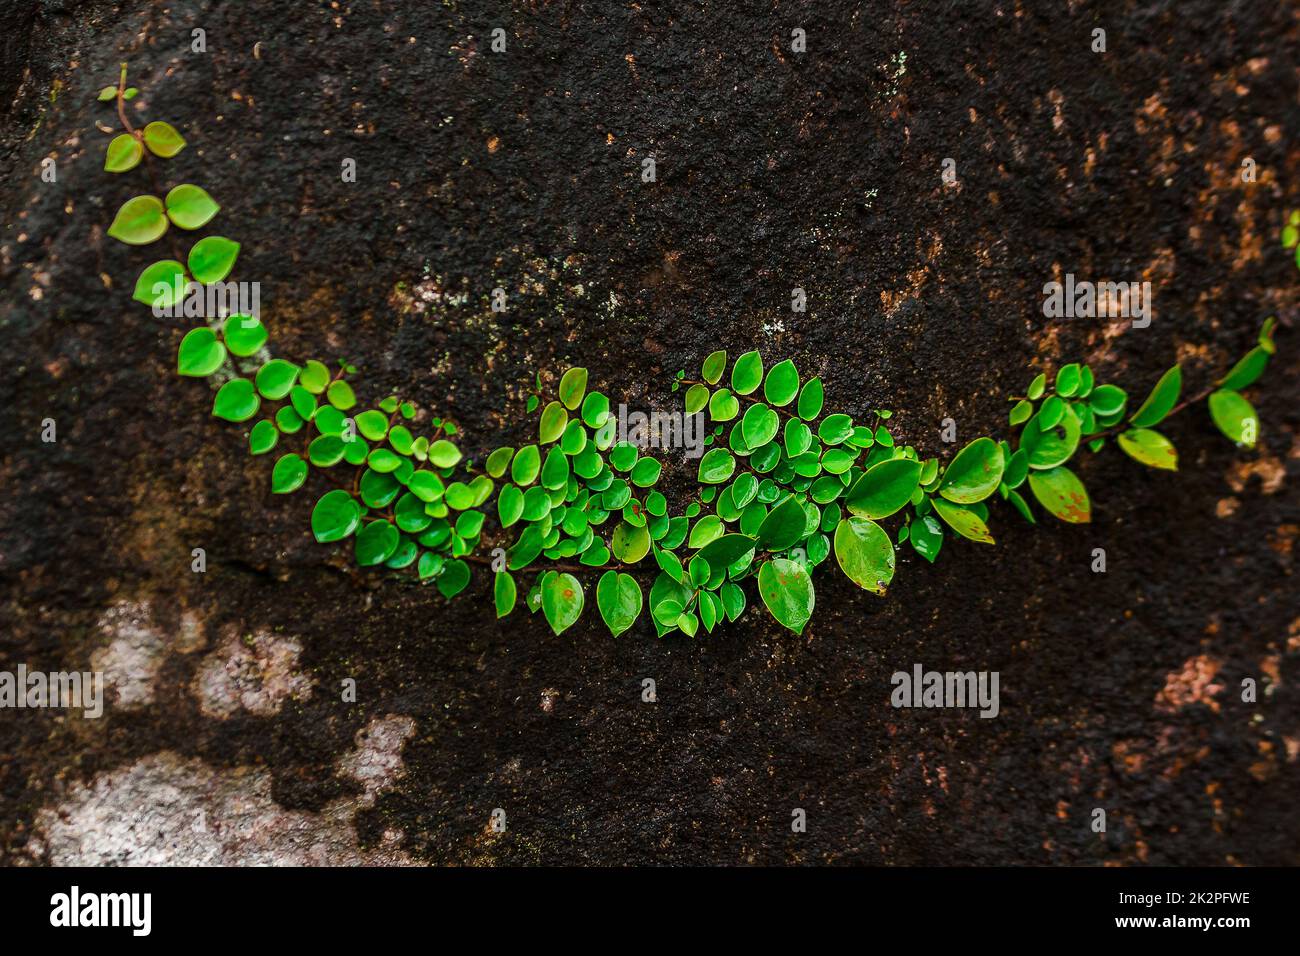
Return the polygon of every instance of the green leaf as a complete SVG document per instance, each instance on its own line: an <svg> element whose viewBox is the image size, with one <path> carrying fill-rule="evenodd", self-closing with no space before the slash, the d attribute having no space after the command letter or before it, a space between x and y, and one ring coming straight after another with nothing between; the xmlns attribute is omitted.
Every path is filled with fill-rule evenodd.
<svg viewBox="0 0 1300 956"><path fill-rule="evenodd" d="M300 385L295 385L290 391L290 401L292 406L305 421L312 419L317 409L316 397L305 388Z"/></svg>
<svg viewBox="0 0 1300 956"><path fill-rule="evenodd" d="M447 562L442 573L436 580L436 585L440 593L447 599L451 599L465 589L471 579L471 572L468 564L461 560L453 560Z"/></svg>
<svg viewBox="0 0 1300 956"><path fill-rule="evenodd" d="M852 485L846 495L845 505L852 514L869 519L884 518L895 513L907 504L917 489L922 469L921 463L913 460L901 458L883 461L872 466Z"/></svg>
<svg viewBox="0 0 1300 956"><path fill-rule="evenodd" d="M776 412L765 404L757 403L749 407L742 419L741 430L746 446L751 449L757 449L766 444L774 438L779 427L779 418Z"/></svg>
<svg viewBox="0 0 1300 956"><path fill-rule="evenodd" d="M815 597L812 583L807 570L802 563L786 559L776 558L763 563L759 571L759 590L765 606L777 621L797 634L801 634L813 611L815 604Z"/></svg>
<svg viewBox="0 0 1300 956"><path fill-rule="evenodd" d="M1108 384L1097 387L1090 395L1089 404L1097 416L1112 416L1122 413L1127 400L1127 394L1123 389L1114 385Z"/></svg>
<svg viewBox="0 0 1300 956"><path fill-rule="evenodd" d="M973 508L939 498L931 499L934 510L943 521L965 538L980 543L993 544L994 540L982 518Z"/></svg>
<svg viewBox="0 0 1300 956"><path fill-rule="evenodd" d="M419 579L423 581L437 574L442 570L444 560L443 555L431 552L426 552L420 555L417 568Z"/></svg>
<svg viewBox="0 0 1300 956"><path fill-rule="evenodd" d="M741 395L747 395L755 391L763 381L763 363L759 351L750 351L740 356L733 367L731 378L731 386L734 393Z"/></svg>
<svg viewBox="0 0 1300 956"><path fill-rule="evenodd" d="M1005 463L999 445L990 438L982 437L971 442L961 450L945 470L938 492L945 498L956 503L969 504L983 500L994 493L1002 479Z"/></svg>
<svg viewBox="0 0 1300 956"><path fill-rule="evenodd" d="M275 414L275 421L278 428L285 434L296 434L305 424L302 419L291 406L286 406L277 410Z"/></svg>
<svg viewBox="0 0 1300 956"><path fill-rule="evenodd" d="M488 457L485 463L486 472L492 477L498 479L503 476L514 454L514 449L510 447L501 447L493 451Z"/></svg>
<svg viewBox="0 0 1300 956"><path fill-rule="evenodd" d="M756 546L762 550L777 552L784 551L799 541L803 536L807 521L807 515L801 502L792 496L788 496L772 510L760 524L757 534Z"/></svg>
<svg viewBox="0 0 1300 956"><path fill-rule="evenodd" d="M726 529L720 517L715 514L710 514L702 517L698 520L691 530L688 542L688 548L701 548L723 535Z"/></svg>
<svg viewBox="0 0 1300 956"><path fill-rule="evenodd" d="M192 184L181 184L169 191L165 201L167 217L178 227L188 230L194 230L206 225L221 208L204 189Z"/></svg>
<svg viewBox="0 0 1300 956"><path fill-rule="evenodd" d="M214 402L212 415L236 423L245 421L255 416L261 404L251 381L241 378L235 378L224 384L217 393Z"/></svg>
<svg viewBox="0 0 1300 956"><path fill-rule="evenodd" d="M1061 520L1070 523L1086 523L1090 521L1090 500L1082 483L1068 468L1058 467L1050 470L1031 472L1028 479L1034 496L1044 508Z"/></svg>
<svg viewBox="0 0 1300 956"><path fill-rule="evenodd" d="M710 396L710 389L705 385L697 384L691 386L686 393L685 402L685 410L687 415L693 415L702 411L707 407Z"/></svg>
<svg viewBox="0 0 1300 956"><path fill-rule="evenodd" d="M524 528L515 544L507 552L507 567L511 570L518 570L527 566L542 552L543 538L539 525L531 524Z"/></svg>
<svg viewBox="0 0 1300 956"><path fill-rule="evenodd" d="M228 317L223 328L223 337L230 352L237 356L244 357L252 356L264 345L268 337L267 329L256 317L245 315L233 315Z"/></svg>
<svg viewBox="0 0 1300 956"><path fill-rule="evenodd" d="M1172 409L1176 403L1181 390L1181 366L1176 365L1163 375L1136 413L1130 419L1130 424L1136 428L1147 428L1159 423Z"/></svg>
<svg viewBox="0 0 1300 956"><path fill-rule="evenodd" d="M720 600L708 590L699 592L698 609L700 619L709 633L713 631L722 613Z"/></svg>
<svg viewBox="0 0 1300 956"><path fill-rule="evenodd" d="M357 431L365 438L372 441L379 441L386 437L388 432L388 417L378 410L370 409L355 415L353 420Z"/></svg>
<svg viewBox="0 0 1300 956"><path fill-rule="evenodd" d="M662 470L661 462L652 457L640 457L631 472L630 479L635 486L644 488L653 486L657 482Z"/></svg>
<svg viewBox="0 0 1300 956"><path fill-rule="evenodd" d="M271 400L280 400L286 396L295 383L299 369L294 364L282 359L271 359L260 368L256 375L257 391L264 397Z"/></svg>
<svg viewBox="0 0 1300 956"><path fill-rule="evenodd" d="M522 516L524 508L524 494L518 487L512 484L508 484L503 487L497 501L499 520L502 528L507 528L514 524Z"/></svg>
<svg viewBox="0 0 1300 956"><path fill-rule="evenodd" d="M613 553L623 563L632 564L641 560L649 551L651 538L647 527L634 525L626 521L621 521L615 529L611 539L610 546Z"/></svg>
<svg viewBox="0 0 1300 956"><path fill-rule="evenodd" d="M536 479L539 472L541 463L540 452L536 445L526 445L517 452L511 465L511 480L517 485L522 487L532 484Z"/></svg>
<svg viewBox="0 0 1300 956"><path fill-rule="evenodd" d="M1036 520L1026 501L1018 491L1013 490L1009 490L1007 494L1007 498L1026 521L1031 524L1037 524Z"/></svg>
<svg viewBox="0 0 1300 956"><path fill-rule="evenodd" d="M506 570L495 573L494 582L494 601L497 619L505 617L514 609L517 598L517 588L513 578Z"/></svg>
<svg viewBox="0 0 1300 956"><path fill-rule="evenodd" d="M643 606L643 594L637 581L629 575L611 570L600 577L597 586L597 602L599 613L613 636L617 637L630 628L639 616Z"/></svg>
<svg viewBox="0 0 1300 956"><path fill-rule="evenodd" d="M415 541L404 537L399 540L399 544L393 555L385 562L385 567L392 569L402 569L408 567L415 561L419 551Z"/></svg>
<svg viewBox="0 0 1300 956"><path fill-rule="evenodd" d="M544 409L540 420L539 431L541 444L547 444L555 441L561 436L568 421L568 414L564 407L557 401L551 401Z"/></svg>
<svg viewBox="0 0 1300 956"><path fill-rule="evenodd" d="M329 383L330 374L328 368L322 363L316 360L309 360L305 364L303 369L299 376L299 384L312 394L317 395L324 393Z"/></svg>
<svg viewBox="0 0 1300 956"><path fill-rule="evenodd" d="M1054 427L1060 422L1066 411L1066 405L1063 399L1058 395L1052 395L1043 401L1038 413L1036 421L1039 429L1045 431Z"/></svg>
<svg viewBox="0 0 1300 956"><path fill-rule="evenodd" d="M715 392L708 403L709 416L713 421L722 422L733 420L739 413L739 402L729 389L723 388Z"/></svg>
<svg viewBox="0 0 1300 956"><path fill-rule="evenodd" d="M703 558L712 569L727 569L753 555L757 544L756 539L745 534L729 533L710 540L698 553L698 557Z"/></svg>
<svg viewBox="0 0 1300 956"><path fill-rule="evenodd" d="M577 621L583 608L584 598L581 585L573 575L567 573L549 572L544 577L542 583L542 609L548 623L557 636Z"/></svg>
<svg viewBox="0 0 1300 956"><path fill-rule="evenodd" d="M226 355L226 349L217 339L216 335L209 327L194 328L184 336L178 350L178 373L183 376L206 377L216 371L224 362Z"/></svg>
<svg viewBox="0 0 1300 956"><path fill-rule="evenodd" d="M365 567L381 564L391 556L399 544L400 534L397 528L387 520L376 520L365 525L357 534L355 540L355 554L358 565Z"/></svg>
<svg viewBox="0 0 1300 956"><path fill-rule="evenodd" d="M629 442L620 442L614 446L610 453L610 463L614 470L622 472L630 471L634 466L639 456L638 448Z"/></svg>
<svg viewBox="0 0 1300 956"><path fill-rule="evenodd" d="M709 450L701 457L698 472L698 482L705 484L719 484L727 481L735 471L736 461L733 455L726 449L718 447Z"/></svg>
<svg viewBox="0 0 1300 956"><path fill-rule="evenodd" d="M346 449L345 443L338 436L319 435L310 442L308 449L308 459L311 465L323 468L331 467L343 460Z"/></svg>
<svg viewBox="0 0 1300 956"><path fill-rule="evenodd" d="M1065 398L1073 397L1078 392L1081 382L1081 369L1077 363L1071 363L1062 367L1058 372L1055 384L1057 394Z"/></svg>
<svg viewBox="0 0 1300 956"><path fill-rule="evenodd" d="M197 241L192 247L187 258L188 267L190 272L198 282L208 285L224 280L232 270L240 248L239 243L221 236L207 236Z"/></svg>
<svg viewBox="0 0 1300 956"><path fill-rule="evenodd" d="M1019 426L1029 419L1033 413L1034 407L1033 403L1022 399L1012 409L1009 416L1009 422L1011 426Z"/></svg>
<svg viewBox="0 0 1300 956"><path fill-rule="evenodd" d="M683 579L683 570L681 560L669 550L657 549L652 549L652 554L662 571L680 583Z"/></svg>
<svg viewBox="0 0 1300 956"><path fill-rule="evenodd" d="M822 442L829 445L837 445L848 439L853 433L853 425L851 417L845 414L832 414L823 419L818 425L818 435Z"/></svg>
<svg viewBox="0 0 1300 956"><path fill-rule="evenodd" d="M132 298L158 311L170 309L185 299L187 283L184 266L176 260L162 260L145 267L137 280Z"/></svg>
<svg viewBox="0 0 1300 956"><path fill-rule="evenodd" d="M584 368L570 368L562 376L559 387L559 397L564 406L572 411L578 409L585 393L588 381L588 371Z"/></svg>
<svg viewBox="0 0 1300 956"><path fill-rule="evenodd" d="M272 492L278 494L292 493L304 483L308 473L308 465L297 453L289 453L278 459L273 469L272 478Z"/></svg>
<svg viewBox="0 0 1300 956"><path fill-rule="evenodd" d="M895 567L895 551L888 534L874 521L861 517L849 517L840 521L834 534L834 549L837 561L844 573L860 587L882 596L893 578Z"/></svg>
<svg viewBox="0 0 1300 956"><path fill-rule="evenodd" d="M1215 424L1225 436L1239 445L1253 447L1257 442L1260 428L1257 413L1249 401L1237 392L1226 389L1220 389L1210 394L1208 401L1209 412Z"/></svg>
<svg viewBox="0 0 1300 956"><path fill-rule="evenodd" d="M943 533L942 526L933 515L928 514L919 517L910 524L909 540L914 549L924 558L931 563L935 561L943 543Z"/></svg>
<svg viewBox="0 0 1300 956"><path fill-rule="evenodd" d="M815 377L803 385L798 396L797 407L798 416L805 421L815 419L822 411L824 400L824 388L820 377Z"/></svg>
<svg viewBox="0 0 1300 956"><path fill-rule="evenodd" d="M361 513L361 505L344 489L335 489L325 493L317 502L313 509L311 517L311 528L316 541L320 543L328 543L344 539L354 533L360 523Z"/></svg>
<svg viewBox="0 0 1300 956"><path fill-rule="evenodd" d="M1029 400L1036 401L1041 398L1044 393L1046 385L1046 373L1039 373L1032 381L1028 388L1026 395Z"/></svg>
<svg viewBox="0 0 1300 956"><path fill-rule="evenodd" d="M731 582L725 582L719 590L719 597L728 620L734 622L744 610L746 603L744 591L736 584Z"/></svg>
<svg viewBox="0 0 1300 956"><path fill-rule="evenodd" d="M120 134L110 142L106 152L104 167L105 171L112 173L120 173L128 171L136 167L140 162L144 154L143 146L136 137L128 134Z"/></svg>
<svg viewBox="0 0 1300 956"><path fill-rule="evenodd" d="M145 245L158 239L166 232L168 222L164 212L163 203L154 196L142 195L130 199L120 207L108 231L109 235L129 245Z"/></svg>
<svg viewBox="0 0 1300 956"><path fill-rule="evenodd" d="M1067 406L1063 411L1058 428L1041 429L1038 415L1032 418L1021 433L1020 446L1028 452L1030 468L1046 470L1057 466L1068 460L1077 449L1081 434L1080 424L1072 409Z"/></svg>
<svg viewBox="0 0 1300 956"><path fill-rule="evenodd" d="M549 490L558 490L566 487L570 474L569 460L560 447L556 446L550 449L540 473L542 486Z"/></svg>
<svg viewBox="0 0 1300 956"><path fill-rule="evenodd" d="M590 427L599 429L604 424L609 414L609 401L607 397L599 392L592 392L587 395L582 404L581 415L583 422Z"/></svg>
<svg viewBox="0 0 1300 956"><path fill-rule="evenodd" d="M461 461L462 454L459 448L452 442L445 439L438 439L429 446L427 453L429 462L439 468L452 467ZM536 446L530 446L533 450L534 464L541 459ZM532 475L536 477L536 466Z"/></svg>
<svg viewBox="0 0 1300 956"><path fill-rule="evenodd" d="M787 405L794 400L799 390L799 376L793 361L786 359L775 366L768 372L764 385L764 396L769 404L780 407ZM750 447L758 447L754 443Z"/></svg>
<svg viewBox="0 0 1300 956"><path fill-rule="evenodd" d="M1257 381L1267 366L1270 352L1262 346L1257 346L1247 353L1219 383L1220 388L1236 391L1247 387Z"/></svg>
<svg viewBox="0 0 1300 956"><path fill-rule="evenodd" d="M186 144L182 136L168 123L161 121L155 121L146 125L143 131L144 142L151 152L158 156L165 158L171 158L181 151Z"/></svg>
<svg viewBox="0 0 1300 956"><path fill-rule="evenodd" d="M1165 436L1148 429L1132 429L1121 433L1117 437L1118 444L1130 457L1143 464L1154 468L1177 471L1177 455L1175 447Z"/></svg>
<svg viewBox="0 0 1300 956"><path fill-rule="evenodd" d="M711 353L704 361L702 367L702 379L710 385L718 384L725 370L727 358L726 350L720 350Z"/></svg>
<svg viewBox="0 0 1300 956"><path fill-rule="evenodd" d="M114 86L104 86L99 91L96 99L100 102L106 102L116 99L118 87Z"/></svg>
<svg viewBox="0 0 1300 956"><path fill-rule="evenodd" d="M355 394L350 384L343 380L339 379L331 382L326 391L326 397L330 404L341 411L350 411L356 404Z"/></svg>
<svg viewBox="0 0 1300 956"><path fill-rule="evenodd" d="M265 454L273 449L278 442L279 432L270 420L263 420L256 423L251 430L249 436L249 446L250 454L255 455Z"/></svg>
<svg viewBox="0 0 1300 956"><path fill-rule="evenodd" d="M1010 489L1016 488L1023 483L1026 478L1028 470L1028 452L1022 448L1013 453L1007 462L1002 479L1004 484Z"/></svg>

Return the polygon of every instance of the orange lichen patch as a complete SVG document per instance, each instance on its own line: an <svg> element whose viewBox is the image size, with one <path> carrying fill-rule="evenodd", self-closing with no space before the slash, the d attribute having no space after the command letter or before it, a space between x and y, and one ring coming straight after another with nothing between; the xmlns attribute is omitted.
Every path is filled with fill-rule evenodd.
<svg viewBox="0 0 1300 956"><path fill-rule="evenodd" d="M1158 161L1155 171L1159 177L1172 177L1177 171L1177 160L1178 144L1172 132L1171 123L1159 93L1149 96L1134 117L1134 127L1138 134L1158 140L1155 150Z"/></svg>
<svg viewBox="0 0 1300 956"><path fill-rule="evenodd" d="M1296 537L1300 534L1300 525L1288 523L1279 526L1274 532L1270 533L1267 540L1270 547L1278 554L1285 557L1291 555Z"/></svg>
<svg viewBox="0 0 1300 956"><path fill-rule="evenodd" d="M1053 130L1059 132L1065 124L1062 107L1064 100L1063 94L1059 90L1053 89L1048 92L1048 98L1053 107L1053 116L1052 120Z"/></svg>
<svg viewBox="0 0 1300 956"><path fill-rule="evenodd" d="M1215 510L1217 518L1224 518L1229 517L1237 511L1241 504L1240 500L1234 497L1228 497L1217 502Z"/></svg>
<svg viewBox="0 0 1300 956"><path fill-rule="evenodd" d="M1138 773L1142 771L1146 761L1146 754L1139 752L1145 746L1142 741L1122 740L1116 742L1112 747L1112 759L1127 773Z"/></svg>
<svg viewBox="0 0 1300 956"><path fill-rule="evenodd" d="M500 145L500 138L494 134L487 141L486 145L489 153L492 154L496 152Z"/></svg>
<svg viewBox="0 0 1300 956"><path fill-rule="evenodd" d="M1289 625L1287 647L1288 651L1295 651L1300 650L1300 616Z"/></svg>
<svg viewBox="0 0 1300 956"><path fill-rule="evenodd" d="M892 317L906 301L919 299L929 272L928 267L921 267L912 270L908 275L908 283L906 288L892 290L882 289L880 295L881 305L887 316Z"/></svg>
<svg viewBox="0 0 1300 956"><path fill-rule="evenodd" d="M1275 749L1272 741L1261 740L1257 742L1257 748L1262 758L1250 766L1249 771L1254 778L1262 782L1272 776L1276 772L1277 766L1274 754Z"/></svg>
<svg viewBox="0 0 1300 956"><path fill-rule="evenodd" d="M1282 683L1280 672L1280 659L1278 655L1269 655L1260 660L1260 668L1263 673L1268 679L1268 686L1266 693L1272 693L1274 689Z"/></svg>
<svg viewBox="0 0 1300 956"><path fill-rule="evenodd" d="M1286 478L1286 468L1281 460L1261 450L1260 456L1253 461L1239 461L1230 466L1225 479L1234 492L1240 493L1244 491L1251 477L1258 476L1260 480L1260 490L1267 495L1274 494L1280 489Z"/></svg>
<svg viewBox="0 0 1300 956"><path fill-rule="evenodd" d="M1173 756L1166 768L1162 771L1162 775L1165 779L1172 780L1179 776L1184 769L1208 758L1211 753L1211 748L1204 746L1189 754L1183 753L1178 753Z"/></svg>
<svg viewBox="0 0 1300 956"><path fill-rule="evenodd" d="M1168 713L1175 712L1194 704L1202 704L1217 712L1220 708L1214 696L1223 690L1223 685L1213 682L1222 665L1221 661L1206 655L1200 655L1188 659L1179 671L1171 671L1167 676L1164 688L1155 696L1156 710Z"/></svg>
<svg viewBox="0 0 1300 956"><path fill-rule="evenodd" d="M1064 800L1058 800L1056 808L1056 815L1059 820L1066 820L1068 817L1069 803Z"/></svg>

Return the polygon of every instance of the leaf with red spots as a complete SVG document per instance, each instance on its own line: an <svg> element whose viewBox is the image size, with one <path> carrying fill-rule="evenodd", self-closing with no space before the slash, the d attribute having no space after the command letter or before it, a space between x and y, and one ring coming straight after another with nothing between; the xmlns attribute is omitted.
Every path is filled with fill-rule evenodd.
<svg viewBox="0 0 1300 956"><path fill-rule="evenodd" d="M554 633L558 635L577 621L583 609L584 599L581 585L573 575L567 573L549 572L544 577L542 583L542 610Z"/></svg>
<svg viewBox="0 0 1300 956"><path fill-rule="evenodd" d="M812 582L805 566L796 561L777 558L764 563L759 570L759 590L765 606L777 621L797 634L801 634L814 609L815 599Z"/></svg>
<svg viewBox="0 0 1300 956"><path fill-rule="evenodd" d="M1048 470L1030 473L1029 480L1031 490L1042 506L1061 520L1070 523L1089 523L1091 518L1090 501L1085 487L1075 474L1063 466Z"/></svg>

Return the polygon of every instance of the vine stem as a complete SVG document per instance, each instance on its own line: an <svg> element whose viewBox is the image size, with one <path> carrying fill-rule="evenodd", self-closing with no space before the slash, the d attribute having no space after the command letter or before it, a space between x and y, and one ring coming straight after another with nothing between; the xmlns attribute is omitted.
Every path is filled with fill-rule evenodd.
<svg viewBox="0 0 1300 956"><path fill-rule="evenodd" d="M1174 406L1162 421L1172 417L1188 407L1198 404L1219 388L1217 384L1206 388L1192 398L1188 398ZM1084 436L1088 442L1104 439L1120 432L1130 430L1133 426L1123 421L1091 436Z"/></svg>

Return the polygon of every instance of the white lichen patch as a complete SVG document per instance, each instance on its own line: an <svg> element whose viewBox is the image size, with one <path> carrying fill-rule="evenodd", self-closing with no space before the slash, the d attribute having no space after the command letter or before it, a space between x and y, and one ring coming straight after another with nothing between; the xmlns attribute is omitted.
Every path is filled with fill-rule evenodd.
<svg viewBox="0 0 1300 956"><path fill-rule="evenodd" d="M147 706L154 701L156 680L165 658L168 643L162 631L155 625L151 608L147 604L129 601L120 603L104 612L96 626L101 634L101 644L90 656L90 670L104 673L107 703L113 707L132 710Z"/></svg>
<svg viewBox="0 0 1300 956"><path fill-rule="evenodd" d="M333 801L320 812L286 810L273 801L271 772L261 767L213 768L200 759L188 759L171 752L157 753L72 787L60 805L37 812L31 846L32 859L60 866L149 865L228 866L277 865L409 865L412 861L400 848L402 833L388 830L377 848L359 848L353 819L359 809L373 805L376 796L402 773L400 748L415 727L410 718L391 716L373 721L358 737L358 749L341 760L339 766L365 786L363 795Z"/></svg>
<svg viewBox="0 0 1300 956"><path fill-rule="evenodd" d="M278 712L287 698L304 699L311 695L311 679L297 670L302 644L295 638L276 635L261 631L246 637L231 629L225 635L221 644L200 664L190 689L198 699L201 711L208 717L226 719L242 709L257 716L270 716Z"/></svg>
<svg viewBox="0 0 1300 956"><path fill-rule="evenodd" d="M339 770L362 785L363 793L357 802L362 806L373 806L376 796L394 782L403 772L401 754L406 741L415 732L415 721L410 717L394 715L373 720L355 737L356 749L339 761Z"/></svg>

